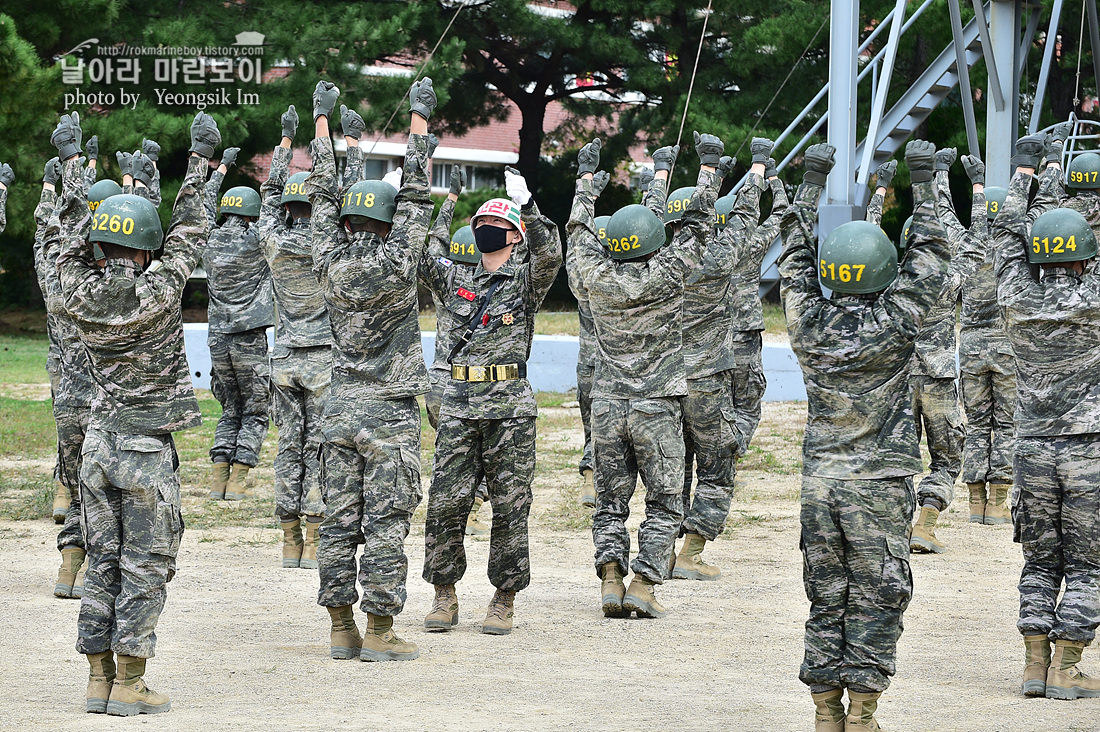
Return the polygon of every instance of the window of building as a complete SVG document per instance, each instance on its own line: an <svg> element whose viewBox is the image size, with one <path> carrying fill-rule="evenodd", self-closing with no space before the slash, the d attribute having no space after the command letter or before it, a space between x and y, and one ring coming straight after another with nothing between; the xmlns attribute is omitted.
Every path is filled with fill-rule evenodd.
<svg viewBox="0 0 1100 732"><path fill-rule="evenodd" d="M475 190L489 188L498 188L503 187L503 169L482 166L464 165L467 178L466 190ZM462 165L458 163L433 162L432 167L431 184L433 188L449 188L451 173L455 165Z"/></svg>

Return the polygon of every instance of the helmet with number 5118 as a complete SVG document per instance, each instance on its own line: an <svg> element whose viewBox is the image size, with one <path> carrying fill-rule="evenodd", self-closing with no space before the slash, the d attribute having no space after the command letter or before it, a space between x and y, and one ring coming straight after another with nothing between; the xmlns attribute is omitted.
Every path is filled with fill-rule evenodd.
<svg viewBox="0 0 1100 732"><path fill-rule="evenodd" d="M157 210L150 201L137 195L129 194L119 194L103 200L92 215L91 230L88 238L89 242L104 242L139 250L155 251L160 248L163 242L163 231Z"/></svg>
<svg viewBox="0 0 1100 732"><path fill-rule="evenodd" d="M664 226L660 219L648 207L638 204L631 204L620 209L612 215L607 225L607 234L610 257L617 259L633 259L652 253L664 245L666 240Z"/></svg>
<svg viewBox="0 0 1100 732"><path fill-rule="evenodd" d="M1046 212L1037 218L1031 228L1028 250L1028 261L1033 264L1044 264L1070 262L1093 259L1097 254L1098 248L1095 236L1086 219L1076 211L1065 207Z"/></svg>
<svg viewBox="0 0 1100 732"><path fill-rule="evenodd" d="M354 183L344 194L340 214L341 221L350 216L361 216L392 224L396 209L396 197L397 191L388 183L381 180L367 180Z"/></svg>
<svg viewBox="0 0 1100 732"><path fill-rule="evenodd" d="M818 253L819 280L823 286L841 294L871 294L885 290L898 276L898 255L896 247L879 227L866 221L852 221L837 227L820 246Z"/></svg>

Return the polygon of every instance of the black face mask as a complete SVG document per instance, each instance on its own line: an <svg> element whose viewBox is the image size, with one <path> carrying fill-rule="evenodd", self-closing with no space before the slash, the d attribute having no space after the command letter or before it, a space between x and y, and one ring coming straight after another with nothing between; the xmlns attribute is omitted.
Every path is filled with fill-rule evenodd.
<svg viewBox="0 0 1100 732"><path fill-rule="evenodd" d="M509 230L494 226L489 225L485 225L474 229L475 244L478 250L483 253L490 253L498 251L508 246L508 238Z"/></svg>

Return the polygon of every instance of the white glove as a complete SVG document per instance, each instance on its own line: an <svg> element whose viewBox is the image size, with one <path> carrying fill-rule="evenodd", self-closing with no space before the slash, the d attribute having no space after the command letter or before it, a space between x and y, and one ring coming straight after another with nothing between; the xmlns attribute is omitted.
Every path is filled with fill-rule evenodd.
<svg viewBox="0 0 1100 732"><path fill-rule="evenodd" d="M523 176L513 169L509 167L505 169L505 185L508 196L518 205L522 207L527 205L530 202L532 195Z"/></svg>
<svg viewBox="0 0 1100 732"><path fill-rule="evenodd" d="M403 169L399 167L383 176L382 181L393 187L396 191L400 191L402 183Z"/></svg>

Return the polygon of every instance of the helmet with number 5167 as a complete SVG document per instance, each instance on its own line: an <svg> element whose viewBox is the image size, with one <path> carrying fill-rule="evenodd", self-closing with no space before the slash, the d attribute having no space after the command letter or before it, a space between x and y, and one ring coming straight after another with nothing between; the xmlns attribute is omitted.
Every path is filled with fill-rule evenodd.
<svg viewBox="0 0 1100 732"><path fill-rule="evenodd" d="M852 221L839 226L827 237L818 250L818 271L820 283L835 292L845 294L870 294L882 291L894 282L898 273L898 253L896 247L879 227L866 221Z"/></svg>
<svg viewBox="0 0 1100 732"><path fill-rule="evenodd" d="M1037 218L1031 228L1028 249L1028 261L1033 264L1048 264L1088 260L1096 257L1098 249L1096 238L1086 219L1076 211L1065 207L1046 212Z"/></svg>
<svg viewBox="0 0 1100 732"><path fill-rule="evenodd" d="M138 250L154 251L160 248L163 242L163 231L157 210L150 201L137 195L129 194L119 194L103 200L92 215L91 230L88 238L89 242L103 242Z"/></svg>
<svg viewBox="0 0 1100 732"><path fill-rule="evenodd" d="M633 259L652 253L665 244L666 239L664 226L660 219L648 207L638 204L631 204L620 209L612 215L607 225L608 246L610 257L617 259Z"/></svg>

